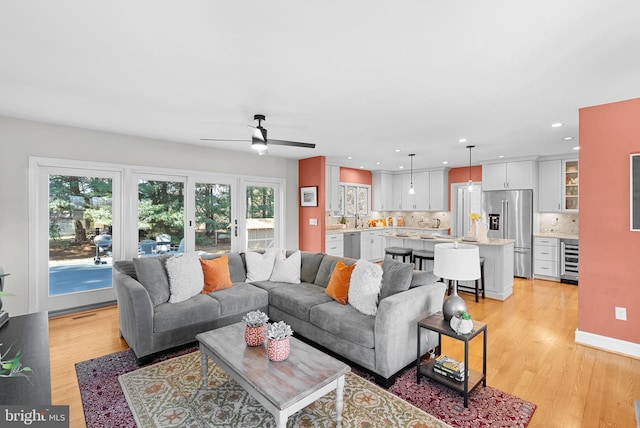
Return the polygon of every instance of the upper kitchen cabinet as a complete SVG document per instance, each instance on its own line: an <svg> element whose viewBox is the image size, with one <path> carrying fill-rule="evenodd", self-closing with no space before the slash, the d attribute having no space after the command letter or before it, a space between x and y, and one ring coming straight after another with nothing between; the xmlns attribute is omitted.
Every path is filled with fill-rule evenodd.
<svg viewBox="0 0 640 428"><path fill-rule="evenodd" d="M503 163L483 164L482 171L483 175L482 182L483 190L487 191L494 190L534 189L534 161L526 161L516 161Z"/></svg>
<svg viewBox="0 0 640 428"><path fill-rule="evenodd" d="M325 211L336 212L342 211L339 203L340 199L340 167L337 165L326 165L326 190Z"/></svg>
<svg viewBox="0 0 640 428"><path fill-rule="evenodd" d="M373 189L374 195L380 192L386 192L391 189L390 195L379 195L377 199L384 201L386 197L391 201L390 205L388 200L386 203L390 208L382 208L378 205L374 196L374 211L447 211L447 192L448 178L446 169L441 170L413 172L413 186L416 194L411 195L408 193L412 181L410 173L405 173L392 175L392 180L388 176L385 183L383 180L384 173L378 174L374 174ZM376 177L377 175L381 175L377 181Z"/></svg>
<svg viewBox="0 0 640 428"><path fill-rule="evenodd" d="M563 190L564 205L563 207L564 211L577 212L579 208L579 198L578 194L579 186L579 164L578 160L563 160L564 183Z"/></svg>
<svg viewBox="0 0 640 428"><path fill-rule="evenodd" d="M388 173L382 172L374 171L372 175L372 211L389 211L393 209L393 185L394 187L393 179L393 175Z"/></svg>
<svg viewBox="0 0 640 428"><path fill-rule="evenodd" d="M538 180L539 212L577 212L579 207L578 200L579 173L578 160L574 159L556 159L552 160L543 160L538 163Z"/></svg>

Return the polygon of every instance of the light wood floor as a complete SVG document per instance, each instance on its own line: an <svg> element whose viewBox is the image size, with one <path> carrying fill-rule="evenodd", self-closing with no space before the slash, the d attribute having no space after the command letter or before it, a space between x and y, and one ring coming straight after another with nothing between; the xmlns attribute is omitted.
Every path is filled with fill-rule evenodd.
<svg viewBox="0 0 640 428"><path fill-rule="evenodd" d="M614 427L627 428L636 426L633 404L634 399L640 399L640 360L575 344L574 336L577 325L577 304L579 287L549 281L516 279L513 296L503 302L487 299L475 303L471 295L462 292L473 318L488 323L488 385L533 402L538 407L528 428ZM51 319L49 324L51 355L52 392L53 404L70 405L71 427L85 427L74 364L95 357L126 349L126 343L119 338L117 314L115 307ZM470 344L471 368L481 368L482 341L480 337ZM461 360L463 349L459 341L444 338L443 352Z"/></svg>

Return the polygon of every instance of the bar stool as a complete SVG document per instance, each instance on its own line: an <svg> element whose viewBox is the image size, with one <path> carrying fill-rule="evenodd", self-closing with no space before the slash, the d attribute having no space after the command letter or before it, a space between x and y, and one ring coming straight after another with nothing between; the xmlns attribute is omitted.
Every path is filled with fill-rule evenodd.
<svg viewBox="0 0 640 428"><path fill-rule="evenodd" d="M425 261L425 265L426 265L426 261L429 260L433 261L434 259L434 252L432 251L418 250L414 250L412 255L414 264L416 264L417 271L418 270L422 270L422 266L423 260Z"/></svg>
<svg viewBox="0 0 640 428"><path fill-rule="evenodd" d="M461 291L465 292L474 293L475 295L475 301L478 302L479 300L479 292L481 291L483 300L485 297L485 293L484 270L484 264L485 258L480 256L480 265L481 277L475 281L475 290L474 288L462 286L458 283L457 291ZM451 290L449 286L449 295Z"/></svg>
<svg viewBox="0 0 640 428"><path fill-rule="evenodd" d="M397 260L397 257L402 257L402 262L406 262L406 258L408 257L410 262L411 262L413 250L411 248L395 247L386 247L385 250L385 256L388 255Z"/></svg>

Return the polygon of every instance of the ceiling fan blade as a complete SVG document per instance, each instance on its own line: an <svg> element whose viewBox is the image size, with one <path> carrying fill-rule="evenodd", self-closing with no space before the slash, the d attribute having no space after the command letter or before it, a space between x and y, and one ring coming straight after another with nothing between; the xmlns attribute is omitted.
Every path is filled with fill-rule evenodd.
<svg viewBox="0 0 640 428"><path fill-rule="evenodd" d="M215 141L236 142L234 141L241 142L249 142L252 140L244 139L241 140L237 139L222 139L204 138L199 139L202 141Z"/></svg>
<svg viewBox="0 0 640 428"><path fill-rule="evenodd" d="M312 143L306 143L290 141L282 140L268 139L268 144L278 145L291 146L306 148L315 148L316 145Z"/></svg>

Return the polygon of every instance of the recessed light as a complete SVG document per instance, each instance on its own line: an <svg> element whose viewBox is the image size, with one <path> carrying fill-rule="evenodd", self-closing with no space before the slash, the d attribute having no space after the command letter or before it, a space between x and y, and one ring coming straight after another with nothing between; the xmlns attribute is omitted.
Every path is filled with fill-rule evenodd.
<svg viewBox="0 0 640 428"><path fill-rule="evenodd" d="M561 123L557 122L559 123L554 123L550 126L554 128L562 127L563 125L563 123Z"/></svg>
<svg viewBox="0 0 640 428"><path fill-rule="evenodd" d="M442 164L447 165L448 163L448 161L443 161Z"/></svg>
<svg viewBox="0 0 640 428"><path fill-rule="evenodd" d="M504 155L500 155L497 157L501 158L504 158Z"/></svg>
<svg viewBox="0 0 640 428"><path fill-rule="evenodd" d="M404 166L399 166L399 169L404 169Z"/></svg>
<svg viewBox="0 0 640 428"><path fill-rule="evenodd" d="M400 152L400 149L395 149L396 154L397 153Z"/></svg>
<svg viewBox="0 0 640 428"><path fill-rule="evenodd" d="M347 159L351 160L354 158L352 156L348 156Z"/></svg>
<svg viewBox="0 0 640 428"><path fill-rule="evenodd" d="M575 151L579 150L579 146L575 146L577 147L573 147L573 150L577 150Z"/></svg>
<svg viewBox="0 0 640 428"><path fill-rule="evenodd" d="M573 140L573 137L571 136L566 136L568 137L565 137L562 139L566 141Z"/></svg>
<svg viewBox="0 0 640 428"><path fill-rule="evenodd" d="M361 165L359 168L362 169L364 169L364 166Z"/></svg>
<svg viewBox="0 0 640 428"><path fill-rule="evenodd" d="M461 138L457 141L460 143L466 143L467 141L467 139L465 138Z"/></svg>
<svg viewBox="0 0 640 428"><path fill-rule="evenodd" d="M382 163L378 161L377 163L376 161L376 165L380 165Z"/></svg>

